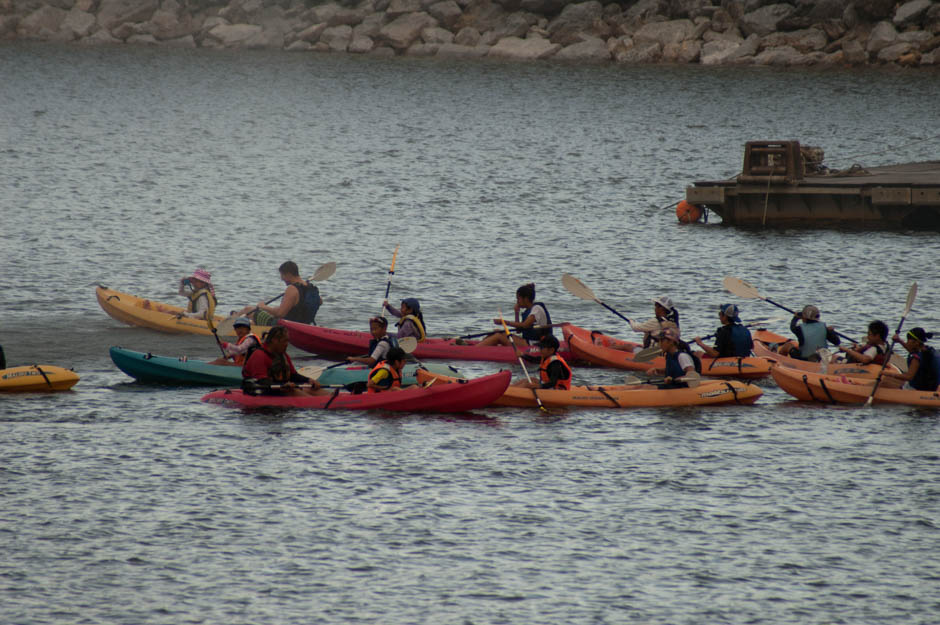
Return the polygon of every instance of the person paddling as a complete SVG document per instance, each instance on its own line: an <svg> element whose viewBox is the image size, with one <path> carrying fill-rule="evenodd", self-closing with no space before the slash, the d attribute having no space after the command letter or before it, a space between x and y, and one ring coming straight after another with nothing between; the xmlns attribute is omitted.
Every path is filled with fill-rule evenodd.
<svg viewBox="0 0 940 625"><path fill-rule="evenodd" d="M528 361L539 361L539 382L530 382L526 380L518 382L513 386L532 388L570 390L572 383L572 369L562 357L557 354L560 344L557 338L552 335L546 335L539 340L538 345L540 349L540 354L539 358L527 354L522 356Z"/></svg>
<svg viewBox="0 0 940 625"><path fill-rule="evenodd" d="M741 322L738 307L733 304L722 304L719 308L718 316L722 326L715 331L715 347L707 346L700 337L695 337L694 342L709 356L713 358L724 357L750 357L753 344L751 333Z"/></svg>
<svg viewBox="0 0 940 625"><path fill-rule="evenodd" d="M198 267L192 274L180 280L178 291L179 295L187 297L189 301L185 312L176 313L177 318L183 317L206 320L212 318L217 304L214 287L211 282L211 273L204 269Z"/></svg>
<svg viewBox="0 0 940 625"><path fill-rule="evenodd" d="M794 314L790 324L790 331L797 336L798 343L789 340L778 348L778 352L789 357L807 361L817 362L821 359L817 352L827 347L827 341L835 345L840 345L840 339L831 326L824 325L820 320L820 311L815 305L806 305L800 313Z"/></svg>
<svg viewBox="0 0 940 625"><path fill-rule="evenodd" d="M419 301L415 298L406 298L401 301L400 310L394 309L387 300L383 301L383 307L389 314L401 320L396 323L398 327L397 338L413 337L419 342L423 342L426 338L426 328Z"/></svg>
<svg viewBox="0 0 940 625"><path fill-rule="evenodd" d="M273 325L280 319L302 323L315 324L316 315L323 301L318 288L300 277L299 268L295 262L288 260L279 267L279 276L286 286L281 302L277 307L268 306L265 302L260 302L256 305L243 308L238 314L247 315L254 311L254 320L256 324L264 326Z"/></svg>
<svg viewBox="0 0 940 625"><path fill-rule="evenodd" d="M254 350L247 359L242 370L243 381L242 389L247 392L261 394L305 394L295 387L299 384L310 384L315 392L321 387L317 382L298 373L295 368L290 357L287 353L288 341L287 327L275 325L265 336L261 348Z"/></svg>
<svg viewBox="0 0 940 625"><path fill-rule="evenodd" d="M402 369L404 368L406 360L405 352L400 347L395 347L390 349L385 360L378 363L370 372L367 387L368 393L373 393L387 391L396 391L401 390Z"/></svg>
<svg viewBox="0 0 940 625"><path fill-rule="evenodd" d="M696 362L687 345L680 340L678 331L674 328L666 328L656 337L665 357L665 367L651 369L647 372L651 375L665 375L664 383L660 388L683 388L688 386L687 382L677 381L679 378L696 373Z"/></svg>
<svg viewBox="0 0 940 625"><path fill-rule="evenodd" d="M532 345L536 345L543 336L553 336L551 325L551 317L544 303L535 301L535 283L527 283L518 288L516 292L516 302L514 306L515 321L505 321L507 326L521 330L520 334L515 335L510 339L504 331L491 334L478 343L479 346L500 345L510 345L511 339L520 349L527 349ZM493 323L502 325L504 319L494 318Z"/></svg>
<svg viewBox="0 0 940 625"><path fill-rule="evenodd" d="M257 335L251 332L251 320L247 317L240 317L234 321L233 329L237 337L236 343L231 343L223 341L221 345L226 358L221 358L211 362L210 364L233 365L244 365L247 358L254 351L262 346L262 341Z"/></svg>
<svg viewBox="0 0 940 625"><path fill-rule="evenodd" d="M383 317L374 317L370 319L370 332L372 336L369 344L367 356L355 356L346 358L348 362L352 362L363 363L373 368L378 362L386 360L388 352L397 346L397 341L387 334L387 330L388 320Z"/></svg>
<svg viewBox="0 0 940 625"><path fill-rule="evenodd" d="M643 322L630 321L631 328L635 331L643 333L643 348L651 347L656 340L655 337L659 335L666 329L675 329L677 334L681 333L679 322L679 312L670 297L663 295L652 300L654 307L654 318Z"/></svg>
<svg viewBox="0 0 940 625"><path fill-rule="evenodd" d="M884 376L894 378L906 382L904 388L931 392L936 391L940 380L940 362L938 362L938 354L933 347L926 345L928 339L932 338L934 334L926 331L920 327L915 327L906 334L906 340L895 334L892 340L902 344L909 353L907 360L908 367L906 373L898 373L886 370L882 372Z"/></svg>
<svg viewBox="0 0 940 625"><path fill-rule="evenodd" d="M888 348L887 342L888 328L884 321L874 320L868 326L865 346L854 344L851 348L840 345L839 349L845 356L845 361L851 363L880 365L884 363ZM833 360L838 357L834 355Z"/></svg>

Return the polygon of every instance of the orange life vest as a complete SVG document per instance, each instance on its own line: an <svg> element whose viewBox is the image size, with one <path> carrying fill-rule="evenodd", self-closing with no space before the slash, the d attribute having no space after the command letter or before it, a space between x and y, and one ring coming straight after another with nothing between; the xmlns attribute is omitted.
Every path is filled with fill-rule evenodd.
<svg viewBox="0 0 940 625"><path fill-rule="evenodd" d="M570 390L571 386L572 372L570 367L565 360L556 354L547 358L543 358L541 362L539 371L540 375L540 379L543 384L551 382L547 370L550 364L554 361L560 362L567 373L567 377L563 379L558 380L554 388L562 390Z"/></svg>
<svg viewBox="0 0 940 625"><path fill-rule="evenodd" d="M257 348L261 347L262 343L261 339L254 333L248 333L237 341L236 345L240 345L244 341L250 338L254 338L256 342ZM247 357L254 349L250 348L248 354L237 354L233 356L233 362L240 365L243 365Z"/></svg>
<svg viewBox="0 0 940 625"><path fill-rule="evenodd" d="M397 371L386 361L381 361L370 370L369 377L369 381L371 382L373 376L380 370L384 369L388 371L391 378L391 381L388 387L380 389L369 385L368 392L370 393L374 393L401 387L401 374Z"/></svg>

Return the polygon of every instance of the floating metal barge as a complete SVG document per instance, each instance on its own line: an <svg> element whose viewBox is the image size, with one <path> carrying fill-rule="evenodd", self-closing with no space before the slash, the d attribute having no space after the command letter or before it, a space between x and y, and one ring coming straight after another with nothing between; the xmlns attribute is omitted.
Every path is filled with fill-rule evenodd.
<svg viewBox="0 0 940 625"><path fill-rule="evenodd" d="M696 182L686 189L686 201L718 213L725 224L748 226L845 225L856 227L882 227L886 226L940 230L940 161L934 161L865 168L857 166L841 171L831 171L822 166L822 149L801 147L798 141L748 142L745 146L744 166L741 174L729 180Z"/></svg>

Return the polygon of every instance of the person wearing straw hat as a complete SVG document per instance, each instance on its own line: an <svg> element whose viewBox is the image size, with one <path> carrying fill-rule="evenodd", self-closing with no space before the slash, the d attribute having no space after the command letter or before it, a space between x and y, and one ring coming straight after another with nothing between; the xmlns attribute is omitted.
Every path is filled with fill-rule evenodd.
<svg viewBox="0 0 940 625"><path fill-rule="evenodd" d="M678 331L674 328L666 328L656 337L665 357L665 367L647 370L649 375L665 375L662 388L683 388L689 385L685 382L678 379L692 375L698 372L701 366L700 362L697 363L695 358L686 345L680 340Z"/></svg>
<svg viewBox="0 0 940 625"><path fill-rule="evenodd" d="M198 267L192 274L180 280L179 289L179 294L188 298L187 311L176 314L178 318L186 317L196 319L210 319L214 314L216 303L215 291L211 281L211 273L204 269Z"/></svg>
<svg viewBox="0 0 940 625"><path fill-rule="evenodd" d="M733 304L722 304L719 308L718 315L722 326L715 331L715 347L707 346L700 337L695 337L694 342L708 355L714 358L723 357L750 357L753 344L752 336L748 328L741 324L738 307Z"/></svg>
<svg viewBox="0 0 940 625"><path fill-rule="evenodd" d="M940 357L933 347L926 345L928 339L932 338L934 334L926 331L921 327L916 327L907 332L905 340L895 333L892 341L901 343L909 353L907 360L908 367L906 373L897 373L885 370L882 375L906 382L904 388L931 392L936 391L940 382Z"/></svg>
<svg viewBox="0 0 940 625"><path fill-rule="evenodd" d="M827 341L837 346L842 342L831 326L824 325L820 320L820 311L815 305L805 305L801 312L794 315L790 324L790 331L797 336L797 344L791 340L784 343L777 349L779 353L796 359L817 362L821 361L817 351L827 348Z"/></svg>

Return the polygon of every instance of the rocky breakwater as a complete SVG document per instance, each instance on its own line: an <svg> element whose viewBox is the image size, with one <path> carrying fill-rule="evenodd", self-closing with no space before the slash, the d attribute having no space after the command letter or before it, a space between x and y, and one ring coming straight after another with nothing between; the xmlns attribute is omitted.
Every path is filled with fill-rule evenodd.
<svg viewBox="0 0 940 625"><path fill-rule="evenodd" d="M642 0L603 4L596 0L569 4L562 0L360 0L314 4L299 0L0 0L0 39L34 39L91 44L125 44L217 48L276 48L302 52L341 52L358 54L565 60L578 62L746 64L789 66L891 64L906 66L940 66L940 1L918 0L897 3L892 0L795 0L791 2L751 0Z"/></svg>

